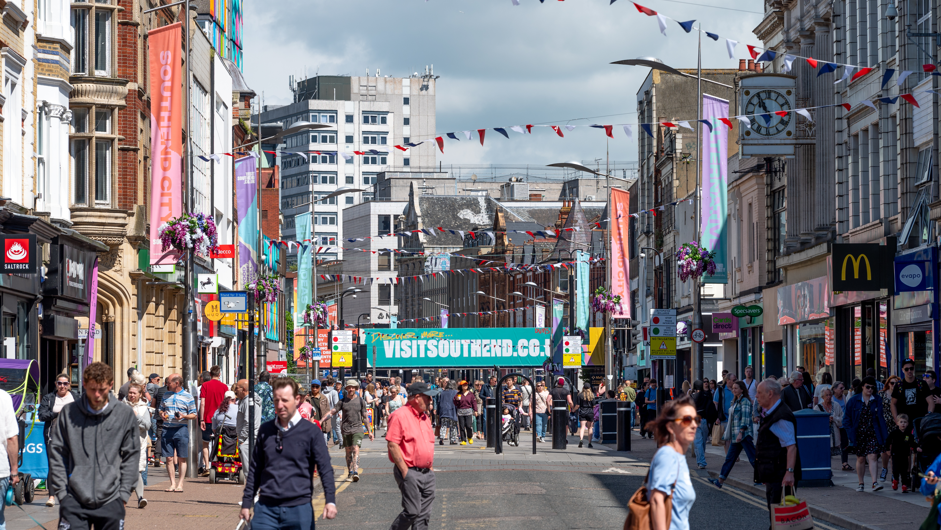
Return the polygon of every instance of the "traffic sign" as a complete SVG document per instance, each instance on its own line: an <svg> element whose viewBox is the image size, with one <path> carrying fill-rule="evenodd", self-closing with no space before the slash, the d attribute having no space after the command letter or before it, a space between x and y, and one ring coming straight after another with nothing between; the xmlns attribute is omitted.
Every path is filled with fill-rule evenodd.
<svg viewBox="0 0 941 530"><path fill-rule="evenodd" d="M312 348L311 351L311 361L320 361L321 359L321 352L320 348Z"/></svg>
<svg viewBox="0 0 941 530"><path fill-rule="evenodd" d="M340 367L351 368L353 363L353 356L352 352L344 352L338 353L333 351L332 366L335 367Z"/></svg>
<svg viewBox="0 0 941 530"><path fill-rule="evenodd" d="M220 310L221 305L219 301L210 301L205 308L205 317L212 321L217 322L223 319L223 314Z"/></svg>
<svg viewBox="0 0 941 530"><path fill-rule="evenodd" d="M248 293L244 291L232 291L230 292L220 292L219 297L221 306L220 311L223 313L242 313L247 312L248 304Z"/></svg>
<svg viewBox="0 0 941 530"><path fill-rule="evenodd" d="M583 357L582 342L582 337L575 335L577 336L563 336L563 368L577 368L582 366Z"/></svg>
<svg viewBox="0 0 941 530"><path fill-rule="evenodd" d="M676 309L651 309L651 316L676 316Z"/></svg>
<svg viewBox="0 0 941 530"><path fill-rule="evenodd" d="M676 355L676 337L652 337L651 340L650 355L650 359L675 359Z"/></svg>
<svg viewBox="0 0 941 530"><path fill-rule="evenodd" d="M331 340L331 350L335 355L341 353L353 353L353 342L352 331L344 330L337 330L332 332Z"/></svg>
<svg viewBox="0 0 941 530"><path fill-rule="evenodd" d="M691 339L695 342L700 343L704 342L706 336L705 332L701 329L696 329L692 330Z"/></svg>
<svg viewBox="0 0 941 530"><path fill-rule="evenodd" d="M675 323L668 323L666 324L658 325L654 325L650 326L649 333L651 337L676 337L676 327Z"/></svg>

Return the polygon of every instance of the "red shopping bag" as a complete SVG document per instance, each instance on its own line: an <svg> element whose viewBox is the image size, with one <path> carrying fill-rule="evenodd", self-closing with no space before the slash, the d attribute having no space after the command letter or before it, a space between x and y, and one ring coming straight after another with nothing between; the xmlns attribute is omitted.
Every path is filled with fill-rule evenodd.
<svg viewBox="0 0 941 530"><path fill-rule="evenodd" d="M781 506L773 506L772 523L773 530L813 530L814 526L812 518L806 503L801 501L796 504L785 504L783 500Z"/></svg>

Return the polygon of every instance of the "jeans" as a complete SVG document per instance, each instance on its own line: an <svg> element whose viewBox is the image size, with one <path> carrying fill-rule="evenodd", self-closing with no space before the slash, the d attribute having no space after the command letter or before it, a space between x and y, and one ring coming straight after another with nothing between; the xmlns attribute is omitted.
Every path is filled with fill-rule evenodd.
<svg viewBox="0 0 941 530"><path fill-rule="evenodd" d="M545 438L546 425L548 421L548 412L544 413L535 413L535 425L537 437L541 438Z"/></svg>
<svg viewBox="0 0 941 530"><path fill-rule="evenodd" d="M840 443L841 455L841 463L845 466L848 462L848 436L846 432L845 428L840 428L841 444Z"/></svg>
<svg viewBox="0 0 941 530"><path fill-rule="evenodd" d="M10 485L10 476L0 479L0 530L6 530L5 521L5 515L4 511L6 503L2 501L6 499L6 493Z"/></svg>
<svg viewBox="0 0 941 530"><path fill-rule="evenodd" d="M592 431L594 440L600 440L600 422L598 421L593 421L593 427Z"/></svg>
<svg viewBox="0 0 941 530"><path fill-rule="evenodd" d="M740 454L744 450L750 463L754 468L756 455L756 450L751 436L747 436L740 442L732 442L728 451L725 462L722 467L719 476L723 480L727 478L731 470Z"/></svg>
<svg viewBox="0 0 941 530"><path fill-rule="evenodd" d="M705 458L707 441L710 437L709 427L706 420L702 419L696 433L693 445L698 466L703 467L707 465L706 456Z"/></svg>
<svg viewBox="0 0 941 530"><path fill-rule="evenodd" d="M251 521L252 528L256 530L313 530L315 526L315 519L311 502L292 507L268 506L260 502L255 504L254 511L254 516Z"/></svg>
<svg viewBox="0 0 941 530"><path fill-rule="evenodd" d="M342 439L340 435L340 423L336 418L332 418L332 424L333 438L335 442L339 443Z"/></svg>

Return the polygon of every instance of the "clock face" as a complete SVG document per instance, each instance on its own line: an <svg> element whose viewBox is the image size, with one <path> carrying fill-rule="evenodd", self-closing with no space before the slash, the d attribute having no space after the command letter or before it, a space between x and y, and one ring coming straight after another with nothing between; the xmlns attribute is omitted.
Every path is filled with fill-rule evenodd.
<svg viewBox="0 0 941 530"><path fill-rule="evenodd" d="M774 113L778 111L791 111L791 104L787 97L780 91L766 89L757 91L747 98L744 114L751 116L751 130L759 135L768 137L778 135L787 129L790 124L793 114L789 112L783 117ZM770 115L770 122L765 119L762 114Z"/></svg>

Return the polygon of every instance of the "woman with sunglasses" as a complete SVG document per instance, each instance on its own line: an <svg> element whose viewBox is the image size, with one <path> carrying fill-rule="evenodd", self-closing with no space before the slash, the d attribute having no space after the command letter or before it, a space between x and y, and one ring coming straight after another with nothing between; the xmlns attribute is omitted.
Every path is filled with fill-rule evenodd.
<svg viewBox="0 0 941 530"><path fill-rule="evenodd" d="M651 528L655 530L689 530L689 513L696 499L696 494L691 481L686 456L690 446L694 441L700 422L693 400L687 396L682 396L675 400L664 403L660 415L646 426L647 431L652 432L659 448L654 456L649 469L647 484L650 506ZM665 500L672 496L672 510L669 516L669 526Z"/></svg>
<svg viewBox="0 0 941 530"><path fill-rule="evenodd" d="M70 378L68 374L60 374L56 379L56 383L55 391L47 394L42 398L38 413L38 420L44 422L44 440L47 448L49 446L49 438L56 419L64 406L78 400L78 394L71 390ZM56 498L51 494L46 503L47 508L55 506ZM46 454L48 459L49 452L47 450Z"/></svg>
<svg viewBox="0 0 941 530"><path fill-rule="evenodd" d="M756 455L756 449L753 442L753 425L752 402L748 399L747 386L742 380L732 382L733 401L728 410L729 423L725 435L731 442L725 461L720 471L718 479L709 479L716 486L721 488L742 451L744 450L749 461L754 468Z"/></svg>
<svg viewBox="0 0 941 530"><path fill-rule="evenodd" d="M861 381L862 388L860 392L848 400L844 417L844 424L849 440L849 445L854 447L857 455L857 476L859 480L857 492L865 492L864 481L865 467L868 460L872 482L872 492L880 491L883 487L877 480L878 457L882 452L887 439L887 431L884 416L882 399L874 395L876 384L875 377L868 376Z"/></svg>
<svg viewBox="0 0 941 530"><path fill-rule="evenodd" d="M855 470L848 464L848 435L847 437L845 426L841 425L839 430L840 442L840 452L842 468L843 471L851 472ZM849 396L846 395L846 386L842 381L836 381L832 388L833 394L832 399L833 403L839 405L845 415L846 403Z"/></svg>
<svg viewBox="0 0 941 530"><path fill-rule="evenodd" d="M883 406L883 415L887 430L887 435L886 440L893 432L898 429L891 410L891 399L895 388L902 379L896 375L892 375L884 382L883 391L879 393ZM891 458L891 452L890 448L887 444L882 455L882 470L880 476L880 481L885 483L886 479L888 466Z"/></svg>

